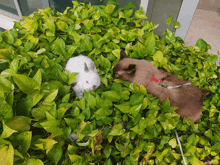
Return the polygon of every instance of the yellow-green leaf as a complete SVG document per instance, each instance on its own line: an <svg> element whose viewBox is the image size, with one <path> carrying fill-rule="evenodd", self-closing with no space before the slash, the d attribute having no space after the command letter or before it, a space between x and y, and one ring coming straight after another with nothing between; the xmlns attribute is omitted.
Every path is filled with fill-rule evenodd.
<svg viewBox="0 0 220 165"><path fill-rule="evenodd" d="M10 143L9 146L3 145L0 146L0 154L1 152L0 160L0 164L3 165L13 165L14 159L14 149L12 145Z"/></svg>
<svg viewBox="0 0 220 165"><path fill-rule="evenodd" d="M177 144L176 139L174 138L169 141L169 145L173 148L175 148Z"/></svg>
<svg viewBox="0 0 220 165"><path fill-rule="evenodd" d="M1 138L7 138L13 134L13 133L17 132L17 131L10 128L5 124L4 120L2 120L3 126L3 131L1 135Z"/></svg>
<svg viewBox="0 0 220 165"><path fill-rule="evenodd" d="M13 77L15 82L21 91L27 94L30 94L36 91L37 89L38 91L40 87L39 83L32 78L30 78L24 75L20 74L14 74Z"/></svg>
<svg viewBox="0 0 220 165"><path fill-rule="evenodd" d="M56 21L56 24L60 30L63 30L61 31L67 32L68 29L68 25L66 23L62 21L58 21L57 23Z"/></svg>
<svg viewBox="0 0 220 165"><path fill-rule="evenodd" d="M58 89L56 89L52 91L44 100L44 102L50 103L51 102L55 99L58 93Z"/></svg>

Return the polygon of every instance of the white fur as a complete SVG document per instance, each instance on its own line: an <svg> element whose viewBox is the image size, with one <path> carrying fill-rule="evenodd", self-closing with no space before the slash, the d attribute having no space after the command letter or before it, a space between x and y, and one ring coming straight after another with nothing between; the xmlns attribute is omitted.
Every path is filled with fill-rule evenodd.
<svg viewBox="0 0 220 165"><path fill-rule="evenodd" d="M72 73L72 72L76 72L79 73L76 77L75 83L76 81L77 83L73 88L73 89L78 97L82 97L85 89L87 91L95 90L99 87L101 83L99 75L98 75L96 67L93 61L89 58L83 55L81 55L79 56L70 58L67 62L66 67L67 70ZM88 71L85 71L85 64L84 64L85 62L88 68Z"/></svg>
<svg viewBox="0 0 220 165"><path fill-rule="evenodd" d="M66 68L67 70L72 73L73 72L78 72L76 73L84 72L84 62L86 62L86 63L89 68L90 71L90 69L93 70L92 68L94 65L94 71L97 72L97 70L95 66L94 61L93 61L89 58L83 55L80 55L75 57L69 58L68 62L67 60Z"/></svg>

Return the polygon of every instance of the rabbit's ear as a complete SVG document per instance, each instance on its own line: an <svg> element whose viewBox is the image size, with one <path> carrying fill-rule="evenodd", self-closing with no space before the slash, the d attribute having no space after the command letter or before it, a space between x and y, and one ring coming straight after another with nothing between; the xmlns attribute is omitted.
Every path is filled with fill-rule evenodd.
<svg viewBox="0 0 220 165"><path fill-rule="evenodd" d="M120 59L127 58L129 58L123 50L121 50L120 55Z"/></svg>
<svg viewBox="0 0 220 165"><path fill-rule="evenodd" d="M95 68L95 65L93 61L91 64L91 68L94 72Z"/></svg>
<svg viewBox="0 0 220 165"><path fill-rule="evenodd" d="M85 72L89 72L89 71L88 67L86 63L84 63L84 70Z"/></svg>

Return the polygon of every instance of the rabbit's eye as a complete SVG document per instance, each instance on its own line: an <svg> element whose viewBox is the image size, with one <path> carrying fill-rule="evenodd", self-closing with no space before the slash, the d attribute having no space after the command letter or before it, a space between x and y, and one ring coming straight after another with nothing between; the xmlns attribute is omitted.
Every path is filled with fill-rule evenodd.
<svg viewBox="0 0 220 165"><path fill-rule="evenodd" d="M88 81L85 82L88 83Z"/></svg>

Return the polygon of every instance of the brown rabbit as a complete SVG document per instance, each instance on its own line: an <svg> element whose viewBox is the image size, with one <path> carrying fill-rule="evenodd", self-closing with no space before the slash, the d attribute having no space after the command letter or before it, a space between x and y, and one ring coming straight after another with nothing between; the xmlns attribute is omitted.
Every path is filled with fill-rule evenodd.
<svg viewBox="0 0 220 165"><path fill-rule="evenodd" d="M172 106L180 107L175 111L182 117L186 117L186 118L195 122L199 119L201 114L201 110L203 106L203 94L199 88L195 86L190 84L191 81L182 80L172 75L172 73L157 69L153 64L147 61L143 60L132 59L127 56L122 49L121 54L120 53L121 58L118 63L114 66L113 71L113 78L117 79L116 78L131 82L138 82L139 87L142 83L146 89L148 93L158 97L162 103L168 97ZM162 82L160 86L158 81ZM176 86L180 85L180 87ZM168 88L171 87L171 89Z"/></svg>

